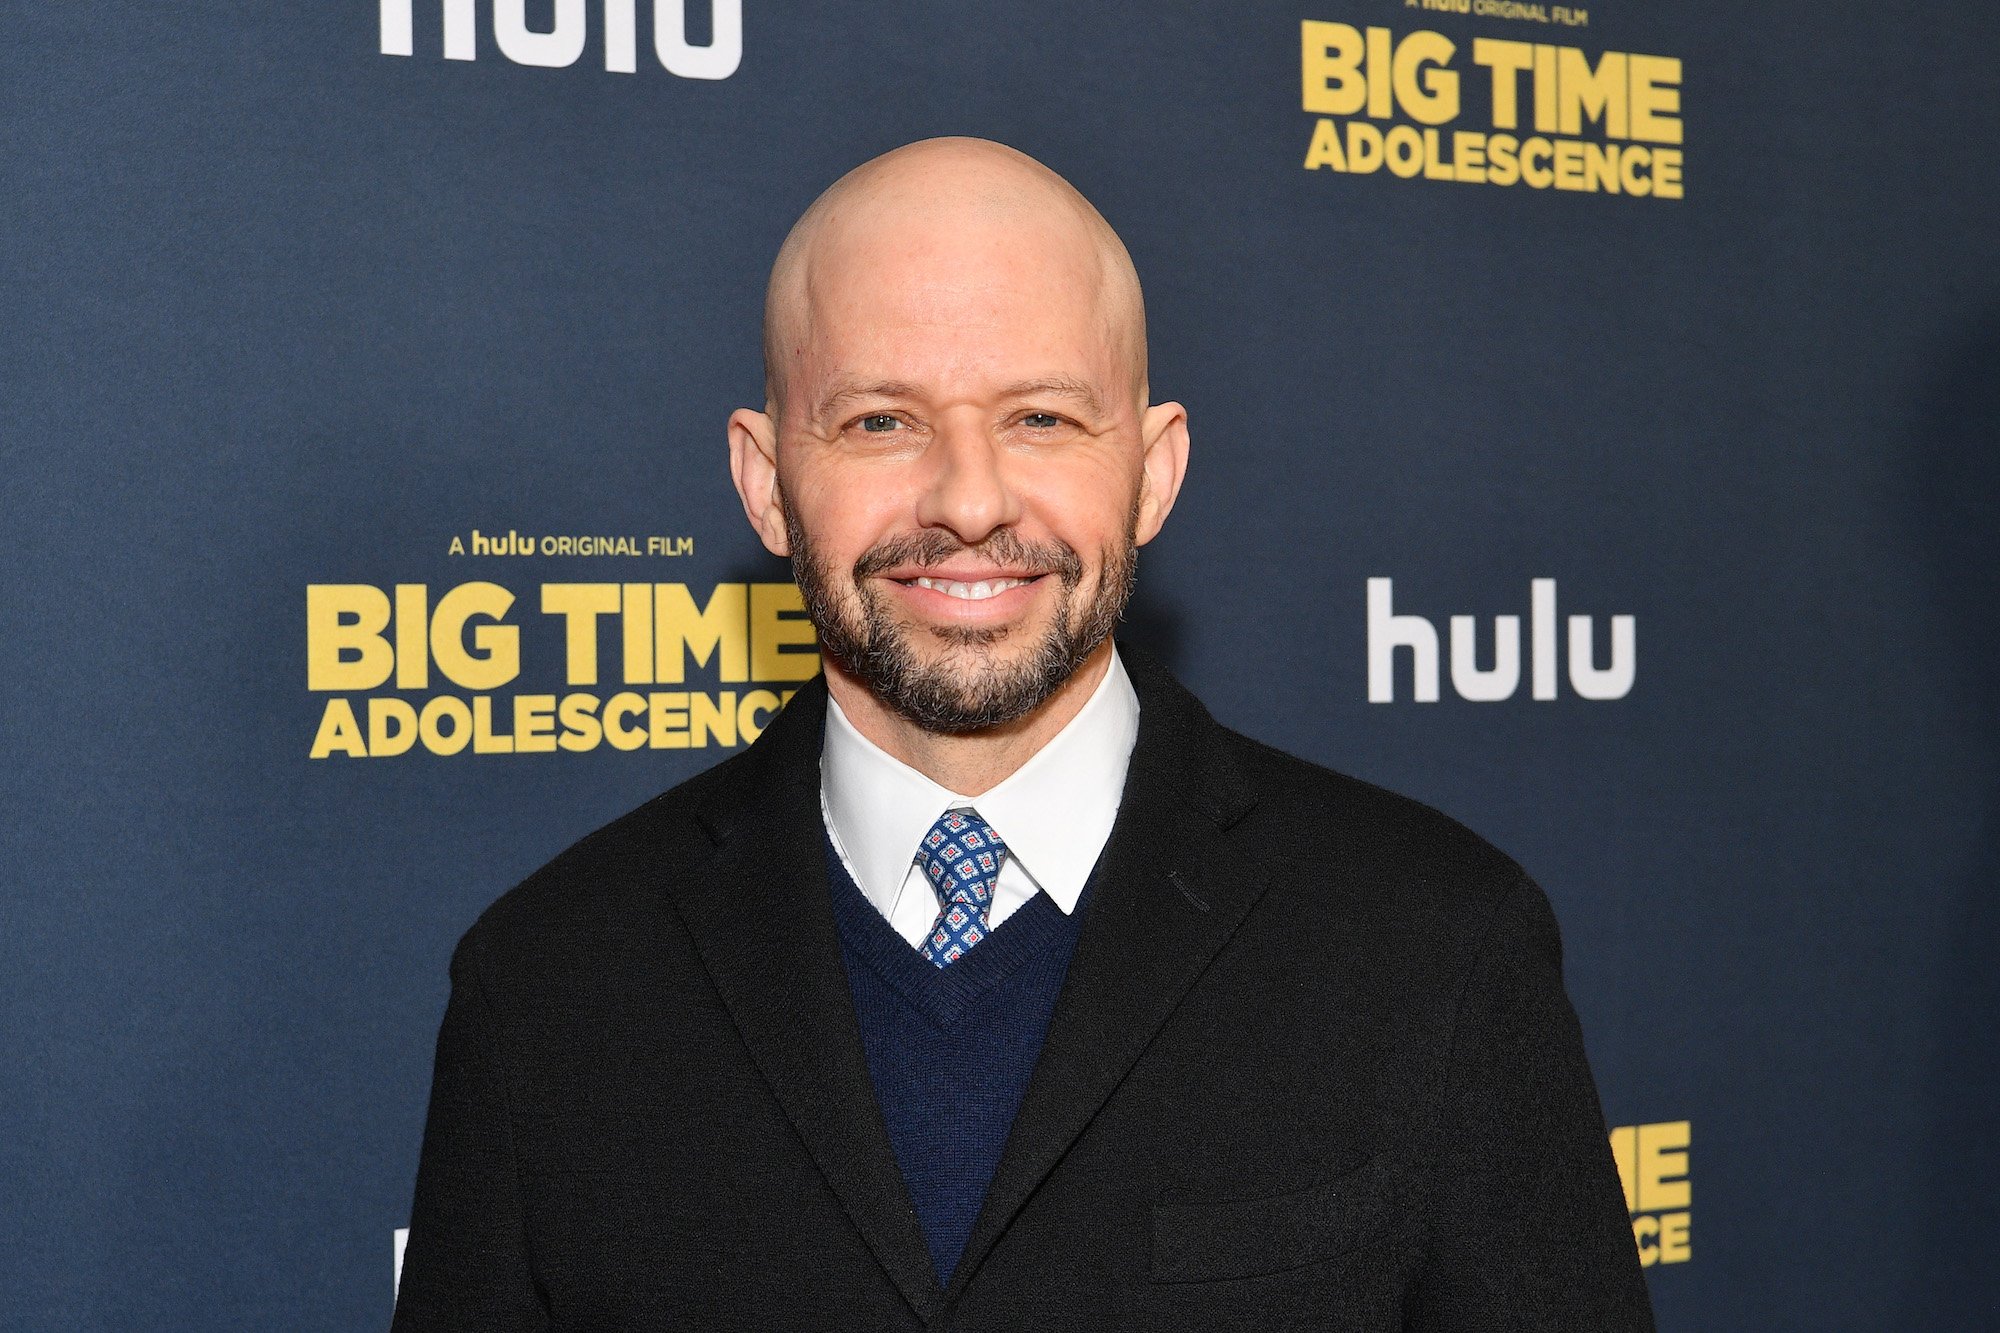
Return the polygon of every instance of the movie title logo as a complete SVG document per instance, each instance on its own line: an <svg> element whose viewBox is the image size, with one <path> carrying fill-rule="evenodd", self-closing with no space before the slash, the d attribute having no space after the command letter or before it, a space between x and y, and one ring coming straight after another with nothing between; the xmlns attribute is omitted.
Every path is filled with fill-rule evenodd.
<svg viewBox="0 0 2000 1333"><path fill-rule="evenodd" d="M504 58L518 65L558 69L575 65L583 55L592 30L588 0L552 0L534 5L537 15L549 15L547 30L530 26L528 0L435 0L424 9L440 14L441 55L447 60L472 61L478 59L481 10L487 11L490 40ZM664 71L685 79L720 80L735 74L743 54L741 0L656 0L649 6L654 57ZM639 5L636 0L600 0L596 7L604 70L633 74L639 69ZM418 0L380 0L380 50L383 55L411 56L415 53ZM699 44L691 40L690 17L705 18L708 40Z"/></svg>
<svg viewBox="0 0 2000 1333"><path fill-rule="evenodd" d="M536 615L524 614L514 591L488 580L434 590L426 584L317 584L306 588L307 689L326 697L308 753L312 759L393 757L420 751L442 756L694 748L747 744L819 667L816 638L793 583L717 583L703 595L686 583L546 583L538 588ZM521 683L530 639L559 664L562 691Z"/></svg>
<svg viewBox="0 0 2000 1333"><path fill-rule="evenodd" d="M1481 36L1464 45L1437 31L1419 30L1398 36L1386 27L1306 20L1301 23L1302 108L1315 119L1303 168L1363 176L1384 171L1398 178L1672 199L1684 197L1682 62L1674 57L1604 50L1594 58L1580 47Z"/></svg>

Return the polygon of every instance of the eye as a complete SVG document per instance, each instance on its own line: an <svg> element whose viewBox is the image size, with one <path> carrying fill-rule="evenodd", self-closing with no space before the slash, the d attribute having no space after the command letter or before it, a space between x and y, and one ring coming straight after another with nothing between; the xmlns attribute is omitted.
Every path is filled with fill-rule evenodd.
<svg viewBox="0 0 2000 1333"><path fill-rule="evenodd" d="M1022 417L1022 424L1034 429L1047 429L1055 427L1061 424L1061 419L1055 415L1044 412L1032 412Z"/></svg>
<svg viewBox="0 0 2000 1333"><path fill-rule="evenodd" d="M878 413L861 417L858 423L863 431L873 433L889 432L898 428L901 424L898 418L888 413Z"/></svg>

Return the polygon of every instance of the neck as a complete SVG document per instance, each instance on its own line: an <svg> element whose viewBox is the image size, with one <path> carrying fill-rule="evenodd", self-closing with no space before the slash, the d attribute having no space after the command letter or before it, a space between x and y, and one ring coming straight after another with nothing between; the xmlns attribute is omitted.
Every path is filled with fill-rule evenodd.
<svg viewBox="0 0 2000 1333"><path fill-rule="evenodd" d="M1046 700L1018 720L963 734L944 734L928 731L896 713L835 661L823 658L828 691L857 731L884 751L957 795L979 797L1022 767L1077 715L1109 668L1114 646L1109 636Z"/></svg>

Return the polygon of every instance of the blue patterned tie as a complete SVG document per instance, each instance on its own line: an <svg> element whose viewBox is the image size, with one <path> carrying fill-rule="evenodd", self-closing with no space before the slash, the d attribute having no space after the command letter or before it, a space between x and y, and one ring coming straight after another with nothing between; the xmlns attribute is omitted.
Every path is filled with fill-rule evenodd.
<svg viewBox="0 0 2000 1333"><path fill-rule="evenodd" d="M1007 848L991 827L972 808L946 810L924 837L914 857L940 901L941 911L919 952L940 969L955 961L989 935L988 912Z"/></svg>

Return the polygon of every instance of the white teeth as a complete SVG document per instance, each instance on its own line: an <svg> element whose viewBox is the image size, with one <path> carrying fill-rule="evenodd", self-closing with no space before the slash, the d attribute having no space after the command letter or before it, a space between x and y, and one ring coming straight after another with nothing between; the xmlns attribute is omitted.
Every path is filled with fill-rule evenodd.
<svg viewBox="0 0 2000 1333"><path fill-rule="evenodd" d="M1028 582L1026 579L1010 578L970 583L943 580L926 577L920 577L914 580L918 586L964 600L983 600Z"/></svg>

